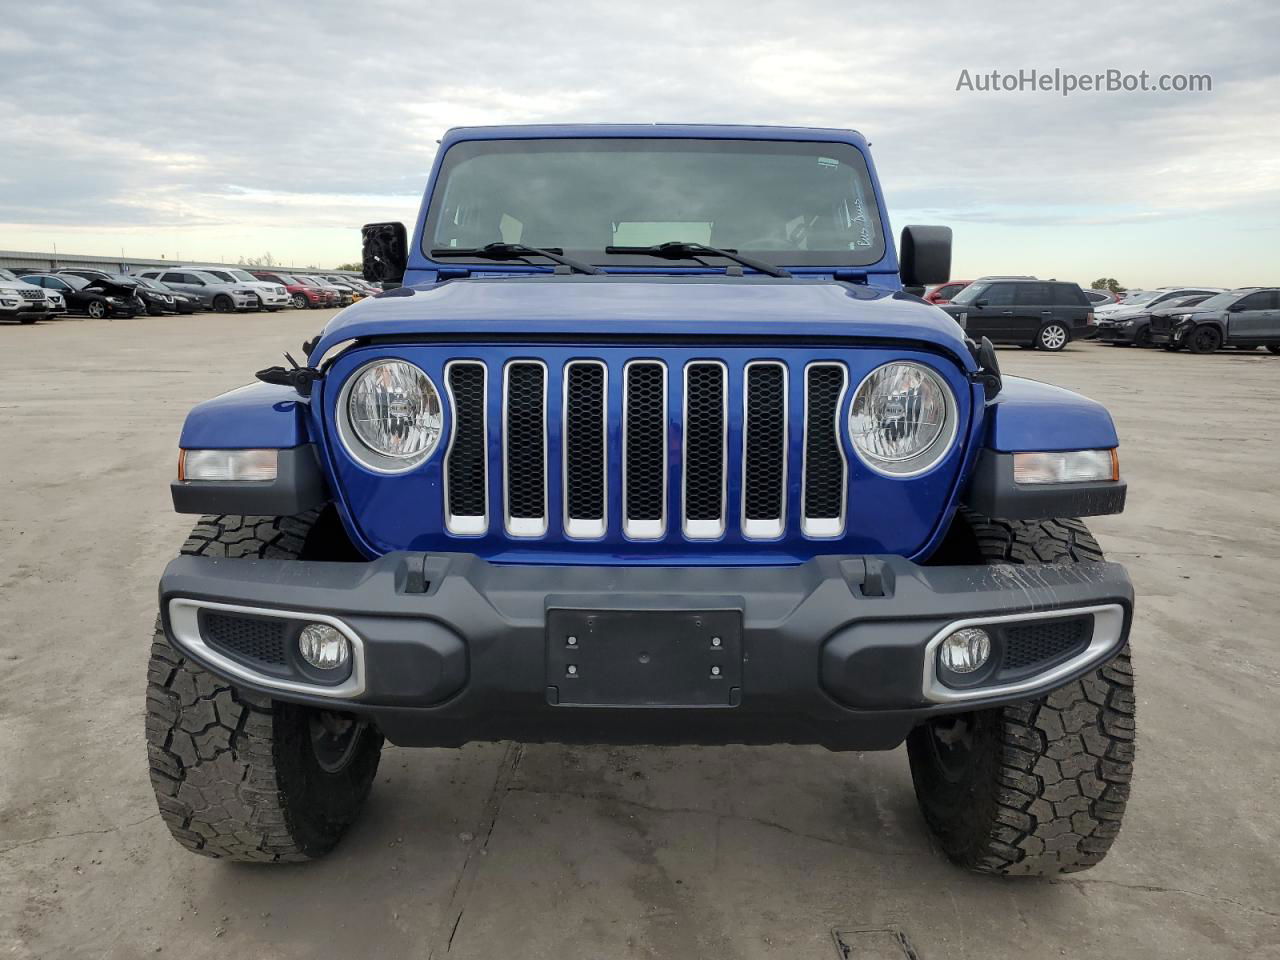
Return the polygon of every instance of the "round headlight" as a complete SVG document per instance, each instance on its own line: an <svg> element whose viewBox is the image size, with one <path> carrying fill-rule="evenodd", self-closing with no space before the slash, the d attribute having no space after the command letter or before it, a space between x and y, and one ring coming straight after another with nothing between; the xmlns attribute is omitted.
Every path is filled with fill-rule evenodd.
<svg viewBox="0 0 1280 960"><path fill-rule="evenodd" d="M897 477L914 475L926 471L940 461L950 449L956 433L957 415L954 396L940 376L924 365L908 361L887 363L873 371L860 384L851 402L849 430L853 446L865 463L878 472Z"/></svg>
<svg viewBox="0 0 1280 960"><path fill-rule="evenodd" d="M343 438L353 456L367 467L382 472L404 472L426 460L437 447L442 432L443 418L439 393L429 377L415 365L403 360L385 360L369 364L351 378L340 396L338 421Z"/></svg>

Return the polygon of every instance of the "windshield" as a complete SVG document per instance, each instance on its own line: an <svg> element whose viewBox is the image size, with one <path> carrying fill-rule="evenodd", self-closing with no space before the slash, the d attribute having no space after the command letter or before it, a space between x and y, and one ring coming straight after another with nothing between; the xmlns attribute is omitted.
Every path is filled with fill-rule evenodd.
<svg viewBox="0 0 1280 960"><path fill-rule="evenodd" d="M1161 291L1151 291L1127 295L1124 299L1118 303L1122 306L1133 306L1146 304L1165 294Z"/></svg>
<svg viewBox="0 0 1280 960"><path fill-rule="evenodd" d="M280 283L288 285L289 284L297 284L298 280L291 275L280 274L278 277Z"/></svg>
<svg viewBox="0 0 1280 960"><path fill-rule="evenodd" d="M216 275L212 272L198 271L188 271L189 275L193 276L203 281L207 284L219 284L227 282L226 278L220 275Z"/></svg>
<svg viewBox="0 0 1280 960"><path fill-rule="evenodd" d="M227 272L235 279L244 282L259 282L258 279L246 271L242 270L231 270Z"/></svg>
<svg viewBox="0 0 1280 960"><path fill-rule="evenodd" d="M952 298L951 303L961 305L971 303L980 297L983 292L991 285L988 284L970 284Z"/></svg>
<svg viewBox="0 0 1280 960"><path fill-rule="evenodd" d="M1205 310L1219 310L1224 309L1251 291L1247 290L1242 290L1238 291L1229 291L1211 296L1203 300L1198 306Z"/></svg>
<svg viewBox="0 0 1280 960"><path fill-rule="evenodd" d="M19 279L11 270L0 268L0 279L12 281L16 281Z"/></svg>
<svg viewBox="0 0 1280 960"><path fill-rule="evenodd" d="M424 253L440 248L472 248L500 242L555 248L572 257L603 265L657 265L663 261L639 254L605 254L605 247L650 245L673 241L699 243L754 254L773 263L809 265L869 265L881 259L885 246L879 213L866 160L854 146L840 143L786 141L602 138L576 139L465 141L454 146L445 155L424 228Z"/></svg>

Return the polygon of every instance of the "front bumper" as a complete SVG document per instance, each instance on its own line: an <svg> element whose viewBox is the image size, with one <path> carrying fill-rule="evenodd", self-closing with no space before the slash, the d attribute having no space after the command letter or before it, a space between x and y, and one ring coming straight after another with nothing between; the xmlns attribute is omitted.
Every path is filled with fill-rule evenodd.
<svg viewBox="0 0 1280 960"><path fill-rule="evenodd" d="M1038 697L1089 671L1118 652L1128 638L1133 591L1123 567L1108 563L1017 566L922 567L898 557L824 557L786 567L587 567L495 565L469 554L393 553L366 564L180 557L168 565L160 583L160 609L168 640L221 678L275 698L353 712L371 719L395 744L453 746L473 740L586 743L819 743L834 749L891 749L914 727L930 715ZM331 623L348 636L354 649L350 671L340 682L320 683L307 670L259 661L221 644L209 613L278 627L283 648L307 620ZM952 687L940 680L934 650L951 629L985 623L993 638L992 671L975 685ZM1080 643L1028 672L1024 650L1020 673L1006 670L1017 629L1055 628L1069 620L1080 625Z"/></svg>
<svg viewBox="0 0 1280 960"><path fill-rule="evenodd" d="M1097 332L1096 339L1101 342L1117 342L1132 343L1135 337L1136 327L1127 327L1110 323L1099 323L1096 328Z"/></svg>

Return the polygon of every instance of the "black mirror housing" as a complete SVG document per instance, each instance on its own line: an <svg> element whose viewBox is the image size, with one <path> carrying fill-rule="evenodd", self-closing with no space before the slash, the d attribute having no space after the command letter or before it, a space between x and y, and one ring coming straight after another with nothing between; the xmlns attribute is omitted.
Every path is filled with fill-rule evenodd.
<svg viewBox="0 0 1280 960"><path fill-rule="evenodd" d="M899 253L901 281L907 287L945 283L950 280L952 239L952 231L950 227L931 225L908 225L902 229Z"/></svg>
<svg viewBox="0 0 1280 960"><path fill-rule="evenodd" d="M407 232L403 223L396 222L369 223L362 227L362 247L363 275L366 280L376 284L387 283L398 284L402 281L407 265Z"/></svg>

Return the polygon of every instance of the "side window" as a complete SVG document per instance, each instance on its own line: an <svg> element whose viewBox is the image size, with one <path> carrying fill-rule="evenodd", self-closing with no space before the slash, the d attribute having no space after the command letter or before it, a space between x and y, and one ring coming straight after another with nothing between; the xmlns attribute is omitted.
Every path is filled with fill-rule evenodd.
<svg viewBox="0 0 1280 960"><path fill-rule="evenodd" d="M46 277L43 285L49 288L59 290L66 291L70 289L69 285L63 281L56 278Z"/></svg>
<svg viewBox="0 0 1280 960"><path fill-rule="evenodd" d="M1043 283L1024 283L1016 285L1016 303L1021 306L1047 306L1053 304L1051 285Z"/></svg>
<svg viewBox="0 0 1280 960"><path fill-rule="evenodd" d="M1271 291L1261 291L1249 295L1238 301L1238 305L1241 310L1249 311L1270 309L1273 297Z"/></svg>
<svg viewBox="0 0 1280 960"><path fill-rule="evenodd" d="M1012 306L1014 302L1016 286L1013 284L998 283L989 285L978 299L987 301L988 306Z"/></svg>
<svg viewBox="0 0 1280 960"><path fill-rule="evenodd" d="M1079 287L1071 284L1054 284L1053 289L1054 299L1053 304L1059 306L1089 306L1089 300Z"/></svg>

